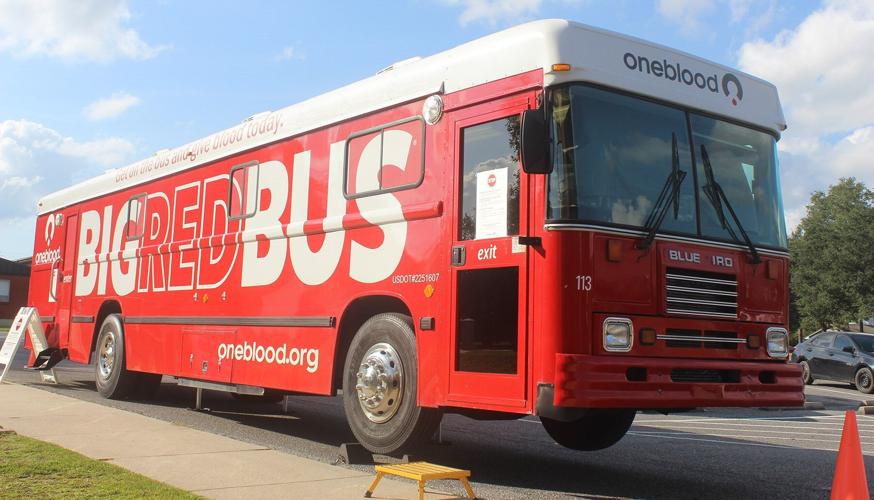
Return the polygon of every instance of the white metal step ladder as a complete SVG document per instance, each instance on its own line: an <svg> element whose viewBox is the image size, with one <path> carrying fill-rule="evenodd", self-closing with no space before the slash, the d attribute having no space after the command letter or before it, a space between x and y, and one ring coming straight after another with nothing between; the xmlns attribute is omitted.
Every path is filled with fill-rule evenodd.
<svg viewBox="0 0 874 500"><path fill-rule="evenodd" d="M22 307L17 314L8 333L0 351L0 365L5 365L0 376L0 384L3 381L14 359L17 352L23 343L25 330L29 336L37 361L35 368L39 370L42 381L56 384L57 382L53 368L51 368L58 360L53 358L60 355L59 351L48 348L40 317L36 309L32 307ZM37 368L41 365L48 365L45 369Z"/></svg>

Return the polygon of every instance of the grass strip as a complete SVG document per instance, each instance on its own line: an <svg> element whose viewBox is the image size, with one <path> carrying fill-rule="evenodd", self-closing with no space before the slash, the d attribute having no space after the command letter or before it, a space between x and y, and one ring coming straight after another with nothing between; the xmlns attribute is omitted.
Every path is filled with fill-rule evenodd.
<svg viewBox="0 0 874 500"><path fill-rule="evenodd" d="M94 460L74 452L48 443L10 433L0 433L0 499L41 498L59 499L64 498L138 498L195 499L199 497L105 462Z"/></svg>

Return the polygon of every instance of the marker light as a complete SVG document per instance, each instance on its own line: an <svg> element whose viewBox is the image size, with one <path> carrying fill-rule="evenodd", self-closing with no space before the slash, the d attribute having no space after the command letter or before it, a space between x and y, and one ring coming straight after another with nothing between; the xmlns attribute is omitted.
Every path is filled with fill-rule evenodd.
<svg viewBox="0 0 874 500"><path fill-rule="evenodd" d="M747 338L747 347L751 349L757 349L761 347L761 339L760 335L756 334L749 334Z"/></svg>
<svg viewBox="0 0 874 500"><path fill-rule="evenodd" d="M553 64L552 67L552 71L559 72L566 72L571 70L571 65L569 64L559 63L557 64Z"/></svg>
<svg viewBox="0 0 874 500"><path fill-rule="evenodd" d="M626 352L630 351L633 343L633 326L630 319L624 318L609 317L604 320L602 332L603 338L603 346L606 351L615 352Z"/></svg>
<svg viewBox="0 0 874 500"><path fill-rule="evenodd" d="M772 328L774 327L768 329L766 333L767 351L769 356L775 358L785 358L788 354L788 332L782 328Z"/></svg>
<svg viewBox="0 0 874 500"><path fill-rule="evenodd" d="M651 328L642 328L639 332L640 343L643 345L653 345L656 343L656 339L657 335L655 330Z"/></svg>
<svg viewBox="0 0 874 500"><path fill-rule="evenodd" d="M432 95L425 100L423 104L422 114L424 119L427 124L432 125L438 123L442 116L443 112L443 101L441 96L437 95Z"/></svg>

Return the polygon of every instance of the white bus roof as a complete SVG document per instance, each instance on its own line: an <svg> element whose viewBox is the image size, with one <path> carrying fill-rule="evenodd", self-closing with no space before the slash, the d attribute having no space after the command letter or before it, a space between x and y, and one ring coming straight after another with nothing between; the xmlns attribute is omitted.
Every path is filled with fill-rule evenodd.
<svg viewBox="0 0 874 500"><path fill-rule="evenodd" d="M449 93L532 70L543 69L545 86L574 81L590 82L704 111L768 130L777 135L786 127L776 88L763 80L676 50L628 36L564 20L543 20L512 27L426 58L413 58L394 65L374 76L276 111L259 114L239 125L174 149L162 151L148 158L46 196L39 201L38 214L44 214L75 203L124 189L282 139L294 136L354 117L437 93ZM223 137L239 134L244 138L216 148L211 146ZM570 64L570 71L553 71L553 64ZM246 131L260 129L270 130L248 138Z"/></svg>

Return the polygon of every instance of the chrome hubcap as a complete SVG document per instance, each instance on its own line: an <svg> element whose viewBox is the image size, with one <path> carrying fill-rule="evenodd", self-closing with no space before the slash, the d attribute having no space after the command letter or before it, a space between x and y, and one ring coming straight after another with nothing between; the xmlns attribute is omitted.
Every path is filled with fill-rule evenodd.
<svg viewBox="0 0 874 500"><path fill-rule="evenodd" d="M115 337L114 333L109 333L104 339L100 346L98 360L98 366L102 379L108 379L113 370L115 347Z"/></svg>
<svg viewBox="0 0 874 500"><path fill-rule="evenodd" d="M356 389L361 408L369 420L375 423L381 423L387 421L397 412L403 392L403 368L399 356L393 347L385 343L380 343L371 347L364 356L356 375Z"/></svg>
<svg viewBox="0 0 874 500"><path fill-rule="evenodd" d="M864 372L860 374L858 387L867 389L871 385L872 381L871 377L866 373Z"/></svg>

